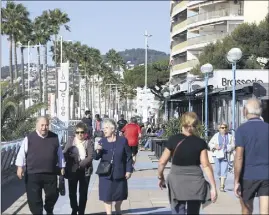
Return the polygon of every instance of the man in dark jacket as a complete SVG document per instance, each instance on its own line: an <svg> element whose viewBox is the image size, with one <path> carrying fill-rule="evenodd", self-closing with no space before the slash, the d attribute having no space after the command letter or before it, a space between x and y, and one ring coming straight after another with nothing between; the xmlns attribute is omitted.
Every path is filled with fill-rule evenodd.
<svg viewBox="0 0 269 215"><path fill-rule="evenodd" d="M58 135L50 131L49 130L49 120L45 117L38 117L36 124L36 131L32 132L26 136L22 142L16 161L17 171L17 176L22 179L24 172L23 167L26 167L25 181L26 187L27 199L30 210L33 214L43 214L43 208L42 189L44 189L45 195L45 203L44 208L48 214L53 214L54 206L59 196L57 186L57 164L61 169L61 173L63 176L64 172L65 163L61 147L60 146L58 138Z"/></svg>
<svg viewBox="0 0 269 215"><path fill-rule="evenodd" d="M124 115L122 114L120 116L120 120L117 122L118 126L118 131L120 132L127 123L128 123L127 120L124 119Z"/></svg>
<svg viewBox="0 0 269 215"><path fill-rule="evenodd" d="M92 126L92 122L91 111L87 110L86 112L85 110L85 117L82 118L82 122L86 124L87 126L87 131L88 137L92 137L92 130L93 130Z"/></svg>

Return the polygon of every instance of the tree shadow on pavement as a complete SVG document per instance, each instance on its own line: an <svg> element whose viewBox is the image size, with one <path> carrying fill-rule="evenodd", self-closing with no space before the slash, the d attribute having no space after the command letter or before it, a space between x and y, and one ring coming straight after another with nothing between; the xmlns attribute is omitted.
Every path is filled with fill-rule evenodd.
<svg viewBox="0 0 269 215"><path fill-rule="evenodd" d="M24 179L20 180L16 178L4 185L1 185L1 214L6 210L22 196L25 192L25 186Z"/></svg>
<svg viewBox="0 0 269 215"><path fill-rule="evenodd" d="M157 215L166 214L170 214L171 212L172 211L168 208L162 207L152 207L150 208L139 208L126 210L122 210L122 214L159 214ZM100 215L105 215L106 213L102 212L104 213L95 213L93 214ZM113 210L113 213L111 214L116 214ZM90 215L92 214L88 214L86 215Z"/></svg>

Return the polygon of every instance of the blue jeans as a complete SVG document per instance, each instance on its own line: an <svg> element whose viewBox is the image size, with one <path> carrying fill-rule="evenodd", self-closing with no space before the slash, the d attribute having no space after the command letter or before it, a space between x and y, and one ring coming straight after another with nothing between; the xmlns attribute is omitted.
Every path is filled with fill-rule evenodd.
<svg viewBox="0 0 269 215"><path fill-rule="evenodd" d="M225 159L219 159L215 157L214 156L215 168L215 172L218 177L223 177L227 178L228 168L228 161Z"/></svg>
<svg viewBox="0 0 269 215"><path fill-rule="evenodd" d="M152 145L152 139L149 137L147 140L146 144L145 144L144 148L148 148L151 149Z"/></svg>
<svg viewBox="0 0 269 215"><path fill-rule="evenodd" d="M171 208L172 212L172 214L183 214L181 215L190 214L196 214L198 215L200 211L201 202L199 201L178 201L178 203L173 209L173 207ZM187 209L186 207L187 205Z"/></svg>

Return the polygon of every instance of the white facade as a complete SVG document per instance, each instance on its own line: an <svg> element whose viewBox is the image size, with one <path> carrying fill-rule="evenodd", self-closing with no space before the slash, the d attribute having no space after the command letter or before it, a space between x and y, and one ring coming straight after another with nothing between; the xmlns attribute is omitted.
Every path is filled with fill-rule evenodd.
<svg viewBox="0 0 269 215"><path fill-rule="evenodd" d="M147 122L149 118L153 118L158 116L158 112L160 107L160 101L156 99L154 94L152 94L150 89L146 89L146 90L141 88L137 88L137 95L136 99L137 103L136 102L137 114L143 118L143 122Z"/></svg>
<svg viewBox="0 0 269 215"><path fill-rule="evenodd" d="M170 30L171 34L171 56L173 63L170 74L171 77L176 76L182 78L186 76L187 72L191 70L193 67L199 63L198 58L204 47L210 43L220 40L231 33L238 25L244 22L258 22L264 19L268 12L268 1L237 1L221 0L217 1L195 0L188 1L182 0L177 1L172 1L170 10L171 22L171 26Z"/></svg>

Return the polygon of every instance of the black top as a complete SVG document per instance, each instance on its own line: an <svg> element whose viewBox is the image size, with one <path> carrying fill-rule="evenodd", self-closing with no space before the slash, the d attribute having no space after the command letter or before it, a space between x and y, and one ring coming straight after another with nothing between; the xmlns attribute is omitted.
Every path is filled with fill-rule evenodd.
<svg viewBox="0 0 269 215"><path fill-rule="evenodd" d="M184 139L185 137L185 139L178 147L174 154L174 156L172 164L179 166L185 166L200 165L200 157L201 151L208 148L206 142L202 139L196 136L188 136L188 137L182 134L176 134L178 135L171 136L168 140L165 147L171 151L174 151L178 143Z"/></svg>
<svg viewBox="0 0 269 215"><path fill-rule="evenodd" d="M28 140L28 151L26 157L26 164L27 172L30 173L56 173L56 166L58 162L58 148L60 147L58 138L57 134L53 133L54 132L49 131L47 137L43 138L38 135L36 131L34 131L27 136Z"/></svg>

